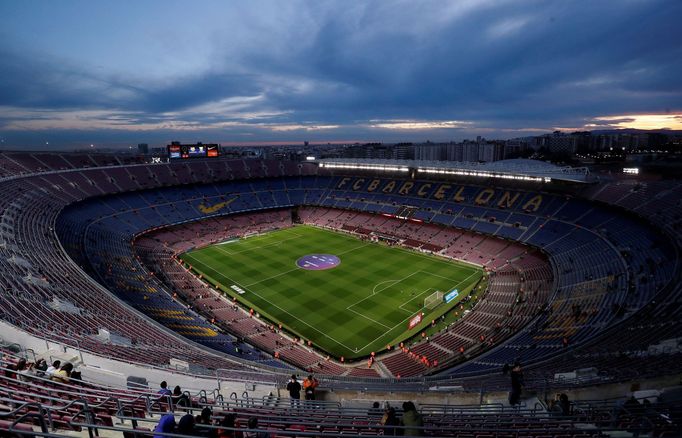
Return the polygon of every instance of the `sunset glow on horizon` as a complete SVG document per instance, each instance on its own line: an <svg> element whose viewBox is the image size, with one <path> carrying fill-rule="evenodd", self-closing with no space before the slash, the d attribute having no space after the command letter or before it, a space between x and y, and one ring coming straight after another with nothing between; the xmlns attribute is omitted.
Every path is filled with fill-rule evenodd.
<svg viewBox="0 0 682 438"><path fill-rule="evenodd" d="M666 129L673 130L682 130L682 113L677 114L638 114L614 116L596 117L595 120L601 122L608 122L608 126L617 129L629 129L652 130ZM596 124L588 124L587 126L592 128L601 126Z"/></svg>

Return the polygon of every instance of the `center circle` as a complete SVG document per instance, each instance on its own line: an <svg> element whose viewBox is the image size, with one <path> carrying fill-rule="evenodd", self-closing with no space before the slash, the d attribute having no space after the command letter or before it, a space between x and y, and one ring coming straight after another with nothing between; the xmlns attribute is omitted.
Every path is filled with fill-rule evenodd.
<svg viewBox="0 0 682 438"><path fill-rule="evenodd" d="M303 269L310 270L324 270L334 268L340 264L340 260L337 256L329 254L310 254L302 257L298 259L296 263L298 267Z"/></svg>

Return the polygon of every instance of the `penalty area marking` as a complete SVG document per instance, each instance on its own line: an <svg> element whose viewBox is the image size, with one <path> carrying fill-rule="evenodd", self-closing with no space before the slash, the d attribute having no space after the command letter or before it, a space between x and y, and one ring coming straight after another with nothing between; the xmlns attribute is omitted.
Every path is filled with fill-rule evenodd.
<svg viewBox="0 0 682 438"><path fill-rule="evenodd" d="M412 301L420 297L424 294L432 290L436 292L436 289L430 287L425 290L414 296L409 300L403 303L399 306L399 309L405 311L410 312L408 313L413 314L420 311L424 309L425 308L423 306L419 307L421 308L415 312L410 311L407 309L405 309L402 307L408 304Z"/></svg>
<svg viewBox="0 0 682 438"><path fill-rule="evenodd" d="M372 290L372 295L376 294L377 293L376 288L380 285L386 283L393 282L391 283L396 284L400 282L402 280L386 280L376 284ZM389 286L386 287L390 287L390 284Z"/></svg>
<svg viewBox="0 0 682 438"><path fill-rule="evenodd" d="M347 308L347 310L349 310L354 313L366 319L383 327L387 329L391 330L391 327L387 326L384 324L373 319L350 308ZM375 340L378 339L377 337Z"/></svg>
<svg viewBox="0 0 682 438"><path fill-rule="evenodd" d="M373 289L373 292L369 295L350 305L346 308L347 310L368 299L375 295L380 293L393 285L397 284L421 272L421 269L406 276L401 279L395 280L388 280L377 283ZM386 283L387 282L394 282L394 283L383 288L376 291L376 286L382 283Z"/></svg>
<svg viewBox="0 0 682 438"><path fill-rule="evenodd" d="M373 344L383 337L390 333L398 327L403 324L411 318L416 312L409 312L410 313L405 319L399 322L394 326L392 328L388 328L387 332L382 334L368 343L364 346L355 352L361 352L366 348ZM397 281L393 284L396 284L405 279L419 272L423 272L430 275L448 280L452 280L452 279L428 272L420 270L400 280L387 280L390 281ZM463 283L476 274L479 271L475 270L472 274L460 281L454 286L451 289L457 288ZM428 288L427 290L416 296L412 298L408 301L400 305L398 309L408 312L406 309L404 309L401 307L433 288ZM358 313L353 310L349 308L359 303L376 294L372 293L373 294L365 298L350 306L348 309L356 313ZM423 306L417 312L421 312L424 308ZM384 290L391 286L387 286ZM383 283L388 281L384 281Z"/></svg>

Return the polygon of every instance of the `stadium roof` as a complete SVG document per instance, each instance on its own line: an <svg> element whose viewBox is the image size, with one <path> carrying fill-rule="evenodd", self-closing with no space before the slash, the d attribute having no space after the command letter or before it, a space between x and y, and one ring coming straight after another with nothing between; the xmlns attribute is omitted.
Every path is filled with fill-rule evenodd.
<svg viewBox="0 0 682 438"><path fill-rule="evenodd" d="M566 166L558 166L544 161L525 159L514 159L483 163L471 162L404 160L333 158L316 160L321 167L332 168L366 170L379 170L401 172L408 172L415 169L418 173L431 174L455 175L543 182L550 182L554 180L584 183L588 182L589 170L583 167L577 168Z"/></svg>

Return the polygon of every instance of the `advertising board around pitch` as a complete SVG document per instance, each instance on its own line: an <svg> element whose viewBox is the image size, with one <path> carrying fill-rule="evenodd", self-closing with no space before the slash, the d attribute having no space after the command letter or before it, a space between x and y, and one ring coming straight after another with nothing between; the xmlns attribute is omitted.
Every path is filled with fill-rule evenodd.
<svg viewBox="0 0 682 438"><path fill-rule="evenodd" d="M445 303L449 303L456 298L457 298L459 294L457 289L455 289L453 290L444 296L444 301Z"/></svg>

